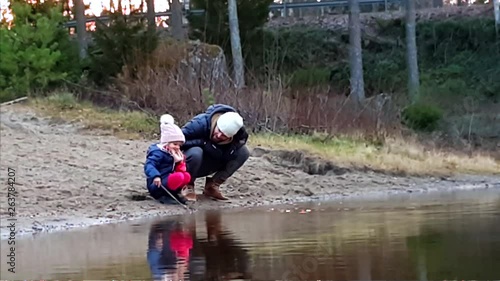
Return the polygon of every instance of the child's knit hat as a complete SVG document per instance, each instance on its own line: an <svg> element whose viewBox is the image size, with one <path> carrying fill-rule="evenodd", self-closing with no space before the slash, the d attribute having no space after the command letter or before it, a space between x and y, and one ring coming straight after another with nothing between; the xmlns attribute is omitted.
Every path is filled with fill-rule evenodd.
<svg viewBox="0 0 500 281"><path fill-rule="evenodd" d="M185 142L185 137L181 129L176 125L175 124L174 119L171 115L167 114L161 115L160 122L161 135L160 142L162 143L166 143L178 141Z"/></svg>

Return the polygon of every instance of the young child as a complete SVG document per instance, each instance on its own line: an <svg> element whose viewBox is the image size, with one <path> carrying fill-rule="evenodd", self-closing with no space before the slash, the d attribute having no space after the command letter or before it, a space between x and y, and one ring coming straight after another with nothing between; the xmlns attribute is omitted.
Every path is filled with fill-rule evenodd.
<svg viewBox="0 0 500 281"><path fill-rule="evenodd" d="M185 142L185 138L180 128L174 124L174 119L171 115L165 114L160 119L161 138L159 143L155 143L150 145L147 152L146 161L144 165L144 171L147 178L146 182L149 193L154 198L164 204L178 204L167 192L174 196L180 203L185 204L186 200L181 193L182 188L190 182L191 176L186 170L185 158L179 147Z"/></svg>

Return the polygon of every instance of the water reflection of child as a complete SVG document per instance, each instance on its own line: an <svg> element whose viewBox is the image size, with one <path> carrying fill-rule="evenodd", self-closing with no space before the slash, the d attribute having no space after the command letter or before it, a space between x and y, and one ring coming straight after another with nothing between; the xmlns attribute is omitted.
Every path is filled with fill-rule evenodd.
<svg viewBox="0 0 500 281"><path fill-rule="evenodd" d="M176 257L177 261L177 270L173 279L174 280L186 280L185 276L186 272L187 274L190 255L190 251L193 246L193 239L191 233L183 229L176 229L170 233L170 245Z"/></svg>
<svg viewBox="0 0 500 281"><path fill-rule="evenodd" d="M154 280L186 280L185 275L187 272L190 255L190 251L193 246L193 238L190 231L183 229L176 221L172 221L168 222L163 222L152 226L149 237L149 241L147 257L151 272Z"/></svg>

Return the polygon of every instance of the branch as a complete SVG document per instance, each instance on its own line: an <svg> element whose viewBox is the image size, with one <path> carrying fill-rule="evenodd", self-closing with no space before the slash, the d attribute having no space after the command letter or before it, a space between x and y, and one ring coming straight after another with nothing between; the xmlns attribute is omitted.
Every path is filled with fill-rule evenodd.
<svg viewBox="0 0 500 281"><path fill-rule="evenodd" d="M28 99L28 97L26 96L24 97L18 98L7 102L1 103L0 106L5 106L10 105L24 101Z"/></svg>

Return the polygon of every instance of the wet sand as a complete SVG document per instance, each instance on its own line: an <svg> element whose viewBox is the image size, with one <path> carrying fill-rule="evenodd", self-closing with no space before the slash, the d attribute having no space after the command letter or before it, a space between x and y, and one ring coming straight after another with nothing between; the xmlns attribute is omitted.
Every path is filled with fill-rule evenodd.
<svg viewBox="0 0 500 281"><path fill-rule="evenodd" d="M15 215L17 236L25 234L53 231L159 216L182 214L190 212L180 206L165 206L151 199L147 194L143 169L146 149L153 140L146 141L124 140L98 132L83 130L82 124L65 122L37 115L28 108L20 105L14 105L1 108L1 178L3 185L0 191L1 238L6 238L10 233L8 226L10 215L7 204L8 188L7 184L8 169L14 169L16 180ZM248 161L220 190L231 198L231 202L217 202L202 198L191 207L196 210L223 208L238 208L316 200L326 200L359 196L374 196L405 192L416 192L451 189L500 188L500 177L460 176L441 178L423 178L388 175L371 171L362 171L342 168L299 152L275 151L259 148L252 148L252 155ZM198 178L196 191L200 194L205 181Z"/></svg>

